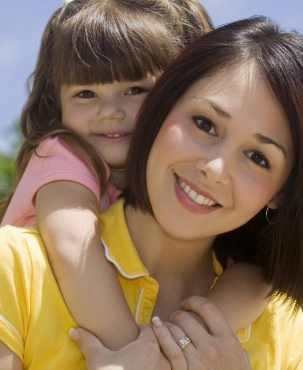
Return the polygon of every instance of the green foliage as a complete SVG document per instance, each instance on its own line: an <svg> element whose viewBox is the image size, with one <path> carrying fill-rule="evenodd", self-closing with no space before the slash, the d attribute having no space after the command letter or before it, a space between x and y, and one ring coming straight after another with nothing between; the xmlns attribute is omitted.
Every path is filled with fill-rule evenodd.
<svg viewBox="0 0 303 370"><path fill-rule="evenodd" d="M7 154L0 151L0 201L4 198L9 194L10 194L15 184L15 162L16 154L21 146L22 140L19 130L19 122L15 121L8 133L5 133L5 136L9 144L10 150Z"/></svg>
<svg viewBox="0 0 303 370"><path fill-rule="evenodd" d="M7 156L0 153L0 200L7 196L10 193L15 182L14 170L15 164L15 157L11 156Z"/></svg>

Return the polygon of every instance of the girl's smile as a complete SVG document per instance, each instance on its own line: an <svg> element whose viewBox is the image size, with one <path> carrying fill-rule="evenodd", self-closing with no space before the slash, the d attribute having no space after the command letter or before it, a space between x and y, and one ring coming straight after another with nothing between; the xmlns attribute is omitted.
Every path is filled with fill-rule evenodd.
<svg viewBox="0 0 303 370"><path fill-rule="evenodd" d="M191 86L179 100L166 118L150 152L147 168L147 182L149 195L155 216L167 233L183 238L197 238L215 236L239 227L253 217L267 205L276 206L276 197L289 174L293 162L292 141L284 113L263 81L255 64L247 63L224 72L225 83L223 89L220 81L222 74L201 79Z"/></svg>

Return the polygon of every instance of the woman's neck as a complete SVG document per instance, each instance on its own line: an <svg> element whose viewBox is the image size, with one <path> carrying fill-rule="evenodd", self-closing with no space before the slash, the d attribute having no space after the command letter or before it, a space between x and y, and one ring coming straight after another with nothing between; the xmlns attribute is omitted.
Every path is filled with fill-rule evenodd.
<svg viewBox="0 0 303 370"><path fill-rule="evenodd" d="M162 312L162 318L166 314L171 313L173 308L178 309L182 300L192 295L205 295L208 291L214 280L215 274L212 261L212 240L187 241L174 238L163 231L152 216L145 214L140 211L127 206L125 210L126 221L129 229L130 235L141 259L152 277L158 281L160 286L160 290L155 311Z"/></svg>

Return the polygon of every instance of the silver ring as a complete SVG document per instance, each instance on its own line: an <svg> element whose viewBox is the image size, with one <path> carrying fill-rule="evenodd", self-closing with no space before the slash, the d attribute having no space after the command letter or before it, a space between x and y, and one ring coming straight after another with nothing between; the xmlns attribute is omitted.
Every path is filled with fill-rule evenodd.
<svg viewBox="0 0 303 370"><path fill-rule="evenodd" d="M186 336L182 338L178 341L178 344L182 350L189 344L193 341L187 336Z"/></svg>

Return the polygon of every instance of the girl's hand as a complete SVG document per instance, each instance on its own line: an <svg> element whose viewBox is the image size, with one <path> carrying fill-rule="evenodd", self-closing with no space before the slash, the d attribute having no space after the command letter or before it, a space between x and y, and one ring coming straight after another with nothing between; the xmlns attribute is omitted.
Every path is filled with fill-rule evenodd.
<svg viewBox="0 0 303 370"><path fill-rule="evenodd" d="M112 351L103 346L99 339L88 331L81 328L73 329L69 332L71 337L79 346L81 351L85 357L88 370L113 370L119 368L126 370L171 370L171 367L168 361L161 352L158 342L150 326L145 325L140 328L140 333L138 339L125 347L118 351Z"/></svg>
<svg viewBox="0 0 303 370"><path fill-rule="evenodd" d="M173 370L201 370L205 369L210 370L252 370L248 354L243 350L240 342L217 307L205 298L201 297L192 297L184 303L183 309L192 311L199 315L205 324L207 329L202 326L186 311L178 311L173 314L170 319L171 323L163 324L158 317L153 319L153 328L163 352L171 363ZM190 338L191 342L181 349L178 343L179 340L186 337Z"/></svg>

